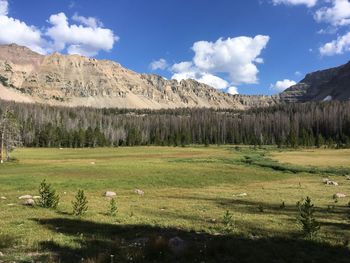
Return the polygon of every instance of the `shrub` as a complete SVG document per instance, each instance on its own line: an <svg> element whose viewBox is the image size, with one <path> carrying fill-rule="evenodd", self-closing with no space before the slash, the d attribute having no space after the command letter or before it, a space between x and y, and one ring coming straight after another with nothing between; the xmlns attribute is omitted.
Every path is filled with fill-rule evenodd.
<svg viewBox="0 0 350 263"><path fill-rule="evenodd" d="M117 204L115 198L113 198L110 200L108 214L113 217L115 217L116 216L118 211Z"/></svg>
<svg viewBox="0 0 350 263"><path fill-rule="evenodd" d="M301 202L298 202L297 204L299 211L299 216L298 220L301 224L303 233L305 237L311 239L315 237L320 229L320 224L315 220L314 215L315 209L310 197L306 197L306 199Z"/></svg>
<svg viewBox="0 0 350 263"><path fill-rule="evenodd" d="M87 198L83 190L78 190L78 191L75 197L75 201L72 202L73 206L73 214L76 216L81 216L85 214L87 212L88 208L87 204L88 204Z"/></svg>
<svg viewBox="0 0 350 263"><path fill-rule="evenodd" d="M46 183L46 180L43 180L40 185L39 188L39 193L40 197L39 202L38 202L41 207L46 208L51 208L56 209L58 205L59 201L59 195L57 195L55 190L54 190L50 184Z"/></svg>

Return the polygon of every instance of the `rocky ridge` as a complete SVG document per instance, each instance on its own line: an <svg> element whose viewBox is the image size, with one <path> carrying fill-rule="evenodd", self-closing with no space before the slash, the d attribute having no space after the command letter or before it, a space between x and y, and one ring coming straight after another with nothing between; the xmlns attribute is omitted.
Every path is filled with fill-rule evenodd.
<svg viewBox="0 0 350 263"><path fill-rule="evenodd" d="M22 102L28 102L67 106L88 106L98 108L138 108L159 109L163 108L200 107L243 109L254 107L265 107L279 103L279 97L232 95L220 92L209 86L193 80L184 80L179 82L175 80L167 80L158 75L140 74L127 69L115 62L107 60L101 60L75 55L63 55L56 53L45 56L36 53L25 47L13 44L0 46L0 99Z"/></svg>

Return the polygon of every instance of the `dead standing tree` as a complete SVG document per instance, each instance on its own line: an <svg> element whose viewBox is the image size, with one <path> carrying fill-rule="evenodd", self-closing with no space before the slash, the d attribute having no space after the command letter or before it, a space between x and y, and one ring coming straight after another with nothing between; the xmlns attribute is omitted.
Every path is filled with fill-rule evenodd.
<svg viewBox="0 0 350 263"><path fill-rule="evenodd" d="M8 110L6 110L2 115L0 119L0 133L1 137L0 148L1 146L0 153L0 163L4 163L5 157L8 162L10 159L10 153L16 146L20 146L22 142L21 141L20 130L20 126L18 122L16 117L12 111Z"/></svg>

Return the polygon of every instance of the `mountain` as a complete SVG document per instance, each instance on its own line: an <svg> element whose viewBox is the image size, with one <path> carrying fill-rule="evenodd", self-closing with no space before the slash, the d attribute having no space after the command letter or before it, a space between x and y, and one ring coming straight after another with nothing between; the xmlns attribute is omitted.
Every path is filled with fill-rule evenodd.
<svg viewBox="0 0 350 263"><path fill-rule="evenodd" d="M296 102L319 101L339 100L342 101L346 100L350 100L350 61L347 64L337 67L319 71L305 75L307 76L297 84L289 88L280 94L281 100L288 102Z"/></svg>
<svg viewBox="0 0 350 263"><path fill-rule="evenodd" d="M127 69L112 61L102 60L75 55L63 55L56 53L45 56L34 52L27 48L13 44L0 46L0 99L22 102L34 102L54 105L73 106L88 106L98 108L139 108L158 109L162 108L201 107L244 109L254 107L263 107L276 104L279 97L232 95L220 92L209 86L193 80L184 80L179 82L175 80L167 80L157 75L139 74Z"/></svg>

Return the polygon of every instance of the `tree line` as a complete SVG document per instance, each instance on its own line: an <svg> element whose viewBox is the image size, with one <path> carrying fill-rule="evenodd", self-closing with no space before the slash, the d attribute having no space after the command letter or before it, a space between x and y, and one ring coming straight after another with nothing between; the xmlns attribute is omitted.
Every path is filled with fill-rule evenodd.
<svg viewBox="0 0 350 263"><path fill-rule="evenodd" d="M283 104L266 108L258 108L245 111L233 110L199 109L132 110L126 109L105 109L57 107L45 105L19 103L0 101L0 116L4 116L4 111L11 111L20 124L20 136L24 146L31 147L92 147L115 146L160 145L182 146L192 144L220 144L273 145L292 147L308 146L350 147L350 101L342 102L337 101L317 103L313 102L301 104ZM4 121L4 117L0 117L0 123Z"/></svg>

